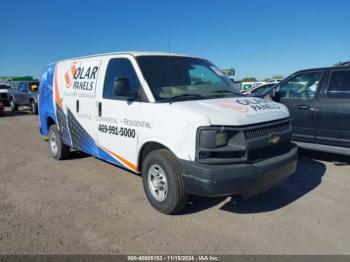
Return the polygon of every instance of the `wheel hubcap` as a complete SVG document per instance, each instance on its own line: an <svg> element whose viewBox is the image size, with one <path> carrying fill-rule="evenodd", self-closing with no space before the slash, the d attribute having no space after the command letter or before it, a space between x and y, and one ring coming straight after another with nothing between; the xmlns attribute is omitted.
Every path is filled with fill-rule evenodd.
<svg viewBox="0 0 350 262"><path fill-rule="evenodd" d="M54 133L53 132L50 139L50 143L51 149L54 155L56 156L58 152L58 146L57 135Z"/></svg>
<svg viewBox="0 0 350 262"><path fill-rule="evenodd" d="M148 175L148 183L150 191L153 197L158 201L164 201L167 195L168 191L168 185L165 173L163 169L163 168L156 164L154 164L149 168Z"/></svg>

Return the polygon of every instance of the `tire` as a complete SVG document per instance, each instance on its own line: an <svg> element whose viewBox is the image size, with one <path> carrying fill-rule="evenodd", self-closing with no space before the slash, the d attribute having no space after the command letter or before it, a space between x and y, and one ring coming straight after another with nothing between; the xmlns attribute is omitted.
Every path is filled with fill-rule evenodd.
<svg viewBox="0 0 350 262"><path fill-rule="evenodd" d="M11 110L12 112L16 112L18 110L18 106L15 102L13 98L11 98L10 103Z"/></svg>
<svg viewBox="0 0 350 262"><path fill-rule="evenodd" d="M38 114L38 107L37 103L33 100L31 100L30 105L30 109L32 114L34 115Z"/></svg>
<svg viewBox="0 0 350 262"><path fill-rule="evenodd" d="M55 125L51 125L49 129L48 140L48 142L49 150L53 158L60 160L69 158L70 152L70 147L62 143L57 126Z"/></svg>
<svg viewBox="0 0 350 262"><path fill-rule="evenodd" d="M147 198L151 205L157 210L165 214L174 214L180 211L185 205L189 196L185 191L184 183L182 177L181 171L176 158L168 149L160 149L159 150L151 151L145 158L142 165L142 173L144 190Z"/></svg>

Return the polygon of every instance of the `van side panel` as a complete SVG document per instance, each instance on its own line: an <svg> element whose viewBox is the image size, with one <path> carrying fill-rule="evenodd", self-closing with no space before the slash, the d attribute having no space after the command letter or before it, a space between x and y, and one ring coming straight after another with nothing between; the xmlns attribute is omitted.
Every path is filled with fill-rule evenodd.
<svg viewBox="0 0 350 262"><path fill-rule="evenodd" d="M43 72L40 84L39 95L39 119L40 131L42 135L47 136L49 131L49 119L51 119L58 127L60 134L63 143L69 146L72 146L71 138L68 129L66 115L63 111L61 98L59 96L57 91L55 93L55 88L57 89L57 76L56 72L57 68L57 64L51 64L46 67Z"/></svg>
<svg viewBox="0 0 350 262"><path fill-rule="evenodd" d="M39 121L40 133L47 137L49 128L48 123L48 119L50 118L57 123L56 116L54 112L53 97L53 81L55 68L56 64L51 64L44 68L41 79L40 83L39 92L39 101L38 105L39 109Z"/></svg>
<svg viewBox="0 0 350 262"><path fill-rule="evenodd" d="M95 93L98 85L102 85L101 80L97 81L99 74L103 80L104 72L100 73L102 60L95 59L70 60L58 62L54 70L52 97L53 105L61 138L63 143L84 152L120 166L135 171L128 166L128 161L108 149L98 145L96 136L97 134L97 109L96 104L97 98ZM77 100L79 103L79 112L77 109Z"/></svg>

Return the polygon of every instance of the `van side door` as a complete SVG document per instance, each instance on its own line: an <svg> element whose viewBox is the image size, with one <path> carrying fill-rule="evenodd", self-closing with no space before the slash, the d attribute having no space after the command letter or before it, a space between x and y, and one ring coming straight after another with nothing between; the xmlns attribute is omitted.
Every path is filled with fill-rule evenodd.
<svg viewBox="0 0 350 262"><path fill-rule="evenodd" d="M292 136L293 140L307 142L315 142L314 120L317 108L317 95L319 91L319 87L323 76L323 71L309 71L295 74L279 85L279 92L281 100L280 102L288 107L291 117L292 130L293 130Z"/></svg>
<svg viewBox="0 0 350 262"><path fill-rule="evenodd" d="M330 70L327 88L325 88L320 97L315 125L316 131L316 143L338 146L350 147L350 73L350 68L346 69L338 69Z"/></svg>
<svg viewBox="0 0 350 262"><path fill-rule="evenodd" d="M101 158L116 164L132 171L138 172L137 161L138 131L137 125L132 123L138 123L140 116L140 102L138 98L129 96L132 93L138 93L140 90L140 83L131 60L126 56L122 56L117 58L111 58L108 62L106 71L104 84L102 88L102 93L98 102L97 133L98 145Z"/></svg>

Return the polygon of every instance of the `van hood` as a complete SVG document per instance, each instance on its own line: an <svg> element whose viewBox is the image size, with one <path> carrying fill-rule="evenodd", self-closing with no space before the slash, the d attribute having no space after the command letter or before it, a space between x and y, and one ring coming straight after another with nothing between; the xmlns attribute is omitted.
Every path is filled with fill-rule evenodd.
<svg viewBox="0 0 350 262"><path fill-rule="evenodd" d="M283 105L266 99L246 97L230 97L232 98L209 99L205 100L187 101L174 103L173 106L177 107L186 111L193 111L201 115L205 115L208 119L211 125L220 125L239 126L260 123L281 119L289 117L289 110Z"/></svg>

